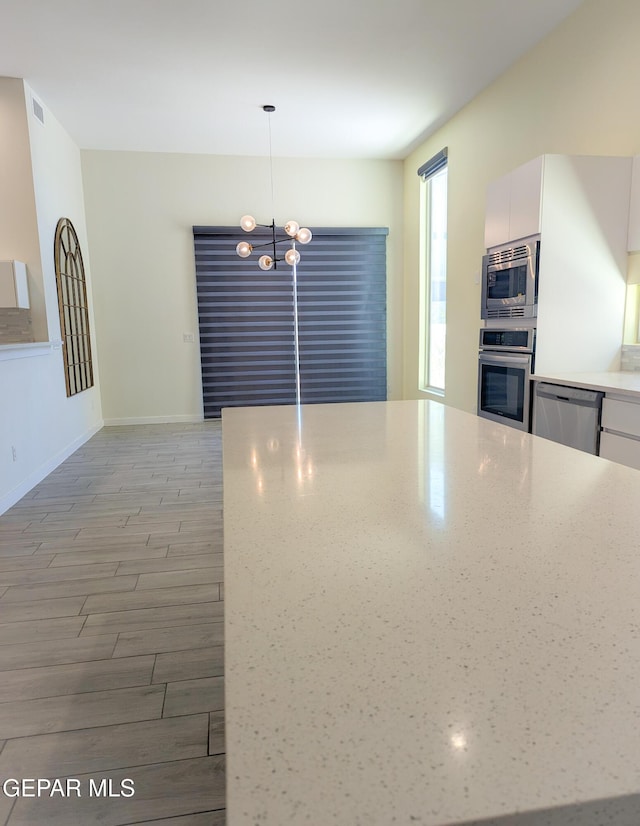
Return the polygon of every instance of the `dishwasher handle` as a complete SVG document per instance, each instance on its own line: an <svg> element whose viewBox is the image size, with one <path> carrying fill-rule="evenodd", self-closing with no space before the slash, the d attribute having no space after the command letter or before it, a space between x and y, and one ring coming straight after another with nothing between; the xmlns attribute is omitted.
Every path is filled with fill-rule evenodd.
<svg viewBox="0 0 640 826"><path fill-rule="evenodd" d="M540 382L536 382L535 398L544 398L560 402L564 402L584 407L595 408L600 408L604 393L599 391L595 391L572 387Z"/></svg>

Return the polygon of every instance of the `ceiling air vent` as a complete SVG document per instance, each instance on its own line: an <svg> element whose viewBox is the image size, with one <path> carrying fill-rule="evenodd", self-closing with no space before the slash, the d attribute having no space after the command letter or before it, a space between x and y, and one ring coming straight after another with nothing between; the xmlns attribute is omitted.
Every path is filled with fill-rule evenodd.
<svg viewBox="0 0 640 826"><path fill-rule="evenodd" d="M44 124L44 110L42 105L33 97L32 99L33 112L37 120Z"/></svg>

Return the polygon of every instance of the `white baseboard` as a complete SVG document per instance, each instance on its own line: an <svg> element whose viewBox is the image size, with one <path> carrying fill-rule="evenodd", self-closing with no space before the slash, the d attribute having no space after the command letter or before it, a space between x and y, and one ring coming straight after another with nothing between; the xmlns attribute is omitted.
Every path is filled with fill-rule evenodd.
<svg viewBox="0 0 640 826"><path fill-rule="evenodd" d="M94 435L102 429L104 423L101 421L74 440L61 451L49 459L34 471L16 487L0 498L0 515L4 513L21 499L27 493L40 482Z"/></svg>
<svg viewBox="0 0 640 826"><path fill-rule="evenodd" d="M121 418L105 419L103 424L107 427L114 426L152 424L183 423L201 423L205 420L202 415L194 414L185 414L183 415L160 416L150 417L141 417Z"/></svg>

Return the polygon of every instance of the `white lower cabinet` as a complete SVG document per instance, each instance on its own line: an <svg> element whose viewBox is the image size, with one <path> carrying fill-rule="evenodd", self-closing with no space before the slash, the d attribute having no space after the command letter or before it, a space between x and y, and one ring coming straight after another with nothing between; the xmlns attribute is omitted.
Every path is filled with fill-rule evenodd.
<svg viewBox="0 0 640 826"><path fill-rule="evenodd" d="M640 403L631 400L612 397L608 395L603 399L599 456L640 470Z"/></svg>

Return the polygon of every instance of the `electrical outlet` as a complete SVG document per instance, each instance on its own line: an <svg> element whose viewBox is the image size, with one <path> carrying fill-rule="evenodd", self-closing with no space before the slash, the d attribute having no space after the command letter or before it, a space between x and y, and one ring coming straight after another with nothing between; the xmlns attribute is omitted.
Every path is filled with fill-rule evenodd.
<svg viewBox="0 0 640 826"><path fill-rule="evenodd" d="M195 339L194 337L194 333L185 333L187 332L183 333L183 342L188 343L194 343Z"/></svg>
<svg viewBox="0 0 640 826"><path fill-rule="evenodd" d="M17 460L17 452L15 446L12 445L11 447L12 457L13 462L16 462Z"/></svg>

